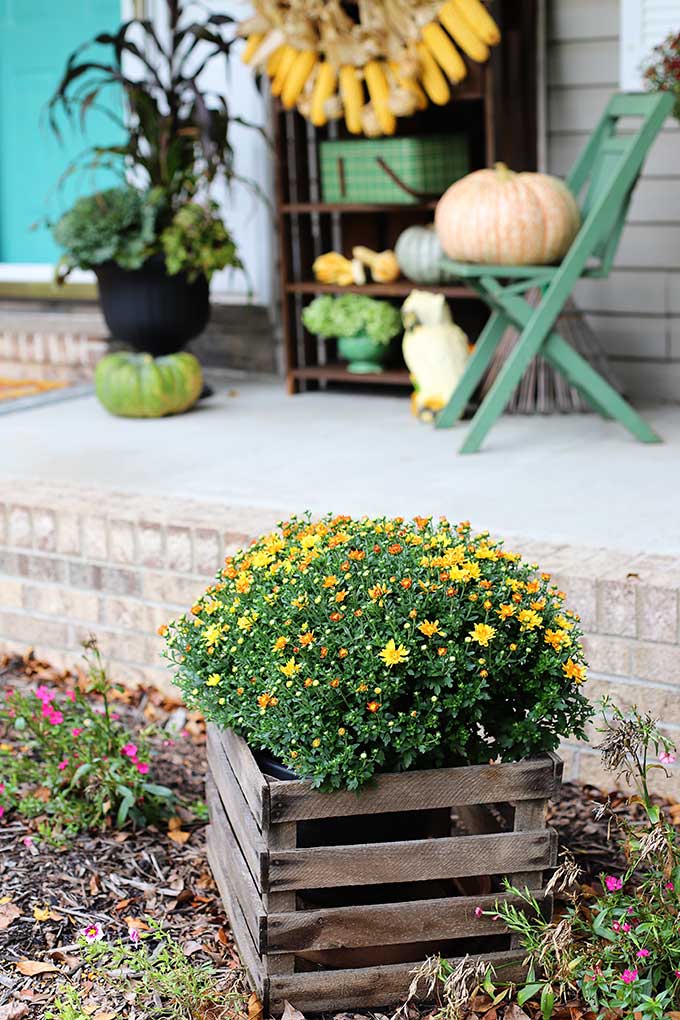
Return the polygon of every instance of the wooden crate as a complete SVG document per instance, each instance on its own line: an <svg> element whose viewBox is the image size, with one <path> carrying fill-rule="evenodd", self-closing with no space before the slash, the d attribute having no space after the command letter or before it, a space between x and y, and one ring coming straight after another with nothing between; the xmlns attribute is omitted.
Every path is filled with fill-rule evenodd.
<svg viewBox="0 0 680 1020"><path fill-rule="evenodd" d="M245 742L231 731L222 732L211 726L208 733L208 856L250 983L264 1002L265 1014L281 1012L285 1000L308 1012L387 1006L404 997L417 962L438 951L449 959L476 955L493 963L501 980L522 977L522 955L499 919L475 916L475 908L492 909L497 900L513 899L500 891L500 876L511 876L515 883L531 888L548 913L553 905L543 889L543 871L555 865L557 835L545 825L545 803L559 791L563 766L555 754L517 763L386 774L363 792L319 793L306 781L281 781L264 776ZM337 826L363 815L362 827L393 820L395 811L418 813L399 820L404 836L397 841L328 845L310 845L310 822L317 830L336 825L330 843L338 843ZM341 900L355 905L334 905L337 889Z"/></svg>

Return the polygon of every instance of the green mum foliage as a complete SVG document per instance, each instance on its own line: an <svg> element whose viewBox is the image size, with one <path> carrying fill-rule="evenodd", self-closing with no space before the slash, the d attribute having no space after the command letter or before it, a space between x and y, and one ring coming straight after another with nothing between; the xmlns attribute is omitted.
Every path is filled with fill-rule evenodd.
<svg viewBox="0 0 680 1020"><path fill-rule="evenodd" d="M376 772L517 759L555 749L563 736L580 735L592 711L580 688L586 676L578 617L563 606L564 597L544 574L484 534L474 536L468 523L452 526L447 520L327 517L319 521L295 517L228 559L216 580L186 615L168 624L166 653L189 705L203 711L207 718L242 735L254 750L266 750L323 789L359 788Z"/></svg>
<svg viewBox="0 0 680 1020"><path fill-rule="evenodd" d="M51 228L55 242L66 251L59 266L62 276L74 268L91 269L112 259L125 269L138 269L154 250L158 218L166 205L162 189L152 189L145 192L122 186L79 198L72 208Z"/></svg>
<svg viewBox="0 0 680 1020"><path fill-rule="evenodd" d="M203 273L209 280L214 272L229 267L242 268L233 239L218 213L218 206L214 201L204 205L192 202L183 206L174 216L171 223L161 234L160 243L165 256L168 272L172 275L183 271L187 273L190 280Z"/></svg>
<svg viewBox="0 0 680 1020"><path fill-rule="evenodd" d="M387 301L373 299L363 295L347 294L336 298L326 295L319 296L304 309L302 316L304 324L311 332L321 336L332 337L351 337L364 333L376 342L386 344L401 332L402 324L399 310Z"/></svg>

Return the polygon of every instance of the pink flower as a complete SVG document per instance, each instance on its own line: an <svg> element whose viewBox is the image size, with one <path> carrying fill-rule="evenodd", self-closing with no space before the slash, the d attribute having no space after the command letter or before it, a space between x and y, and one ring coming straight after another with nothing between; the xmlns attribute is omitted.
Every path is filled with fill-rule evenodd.
<svg viewBox="0 0 680 1020"><path fill-rule="evenodd" d="M66 758L64 759L58 763L57 767L58 769L63 771L68 765L68 759Z"/></svg>
<svg viewBox="0 0 680 1020"><path fill-rule="evenodd" d="M606 887L609 892L614 892L619 891L623 888L623 884L621 880L617 877L613 876L606 876L605 881Z"/></svg>
<svg viewBox="0 0 680 1020"><path fill-rule="evenodd" d="M36 697L44 703L47 703L54 699L55 694L49 688L44 685L37 686L35 693Z"/></svg>
<svg viewBox="0 0 680 1020"><path fill-rule="evenodd" d="M650 955L650 951L646 949L641 949L635 954L639 958L645 958L649 956Z"/></svg>
<svg viewBox="0 0 680 1020"><path fill-rule="evenodd" d="M676 761L676 756L674 753L667 751L662 751L659 755L658 759L661 764L666 765L673 765Z"/></svg>
<svg viewBox="0 0 680 1020"><path fill-rule="evenodd" d="M627 969L623 971L621 976L623 983L630 984L634 982L638 979L638 973L637 969Z"/></svg>
<svg viewBox="0 0 680 1020"><path fill-rule="evenodd" d="M33 846L33 838L30 836L25 836L22 840L22 842L25 847L29 848Z"/></svg>
<svg viewBox="0 0 680 1020"><path fill-rule="evenodd" d="M140 934L137 928L128 928L128 935L129 939L133 944L137 944L140 940Z"/></svg>
<svg viewBox="0 0 680 1020"><path fill-rule="evenodd" d="M74 727L71 731L71 735L74 737L78 737L83 731L84 730L80 727Z"/></svg>
<svg viewBox="0 0 680 1020"><path fill-rule="evenodd" d="M5 812L5 810L4 806L0 805L0 818L2 818Z"/></svg>
<svg viewBox="0 0 680 1020"><path fill-rule="evenodd" d="M137 769L139 773L144 775L149 772L149 764L143 761L139 761L135 763Z"/></svg>
<svg viewBox="0 0 680 1020"><path fill-rule="evenodd" d="M619 932L621 930L621 926L620 922L616 921L614 921L612 925L612 927L615 932Z"/></svg>
<svg viewBox="0 0 680 1020"><path fill-rule="evenodd" d="M5 793L5 784L1 782L0 783L0 795Z"/></svg>
<svg viewBox="0 0 680 1020"><path fill-rule="evenodd" d="M64 717L62 712L55 710L48 716L48 722L53 726L60 725L63 721Z"/></svg>
<svg viewBox="0 0 680 1020"><path fill-rule="evenodd" d="M483 916L483 911L481 907L477 906L474 910L475 917L479 919Z"/></svg>
<svg viewBox="0 0 680 1020"><path fill-rule="evenodd" d="M626 933L630 932L631 930L631 926L629 923L625 922L622 926L622 930Z"/></svg>
<svg viewBox="0 0 680 1020"><path fill-rule="evenodd" d="M138 748L134 743L130 742L121 747L121 754L133 759L137 754Z"/></svg>
<svg viewBox="0 0 680 1020"><path fill-rule="evenodd" d="M680 978L680 970L675 970L675 976L678 978Z"/></svg>
<svg viewBox="0 0 680 1020"><path fill-rule="evenodd" d="M72 702L76 702L76 696L74 691L67 691L65 697Z"/></svg>
<svg viewBox="0 0 680 1020"><path fill-rule="evenodd" d="M674 883L671 881L669 881L665 883L665 889L670 891L674 891Z"/></svg>
<svg viewBox="0 0 680 1020"><path fill-rule="evenodd" d="M95 923L87 926L78 933L90 944L103 940L104 932L100 923Z"/></svg>

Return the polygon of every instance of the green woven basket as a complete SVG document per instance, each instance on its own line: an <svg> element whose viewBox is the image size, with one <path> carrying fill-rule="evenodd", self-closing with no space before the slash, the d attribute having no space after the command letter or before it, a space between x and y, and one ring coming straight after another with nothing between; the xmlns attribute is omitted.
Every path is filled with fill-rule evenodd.
<svg viewBox="0 0 680 1020"><path fill-rule="evenodd" d="M412 204L439 197L450 184L469 172L468 139L463 135L437 135L431 136L325 141L320 144L320 164L323 201L330 203L386 204Z"/></svg>

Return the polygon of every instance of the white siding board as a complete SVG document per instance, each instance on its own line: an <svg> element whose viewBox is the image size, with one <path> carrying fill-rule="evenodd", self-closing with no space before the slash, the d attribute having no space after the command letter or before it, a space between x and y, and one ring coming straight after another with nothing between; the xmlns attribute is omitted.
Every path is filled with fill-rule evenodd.
<svg viewBox="0 0 680 1020"><path fill-rule="evenodd" d="M549 94L548 107L549 129L551 133L560 132L590 132L601 116L612 94L616 89L615 82L604 86L590 87L552 88Z"/></svg>
<svg viewBox="0 0 680 1020"><path fill-rule="evenodd" d="M607 279L583 279L578 282L574 291L575 299L580 308L588 312L601 312L637 315L669 314L672 310L668 302L669 287L667 283L668 275L652 271L635 270L629 271L613 271ZM680 275L677 282L680 287Z"/></svg>
<svg viewBox="0 0 680 1020"><path fill-rule="evenodd" d="M613 371L624 387L627 394L635 397L656 400L677 402L680 394L680 362L628 361L619 361L613 358L612 363Z"/></svg>
<svg viewBox="0 0 680 1020"><path fill-rule="evenodd" d="M548 41L563 40L607 38L615 34L619 16L619 4L617 0L565 0L549 3L548 20Z"/></svg>
<svg viewBox="0 0 680 1020"><path fill-rule="evenodd" d="M670 320L669 331L669 335L670 357L674 360L680 361L680 316L676 316ZM680 278L677 283L680 285Z"/></svg>
<svg viewBox="0 0 680 1020"><path fill-rule="evenodd" d="M617 79L619 54L618 40L614 38L605 40L562 42L550 45L548 49L547 74L548 84L560 86L606 85L609 93Z"/></svg>
<svg viewBox="0 0 680 1020"><path fill-rule="evenodd" d="M612 356L632 356L662 359L668 355L670 321L663 317L652 318L627 315L618 316L606 315L588 315L588 322L598 338L604 350Z"/></svg>
<svg viewBox="0 0 680 1020"><path fill-rule="evenodd" d="M648 155L643 171L643 177L667 177L680 175L680 132L664 129L657 138ZM589 131L556 133L552 130L549 139L549 171L560 176L565 176L576 159L584 149L589 137Z"/></svg>
<svg viewBox="0 0 680 1020"><path fill-rule="evenodd" d="M666 276L666 283L667 305L669 310L672 314L680 316L680 268L679 270Z"/></svg>
<svg viewBox="0 0 680 1020"><path fill-rule="evenodd" d="M652 226L628 224L624 230L615 261L616 267L674 269L680 268L680 224L656 224Z"/></svg>
<svg viewBox="0 0 680 1020"><path fill-rule="evenodd" d="M629 222L638 223L661 223L680 222L680 176L672 178L644 178L639 181L634 193L628 217Z"/></svg>

